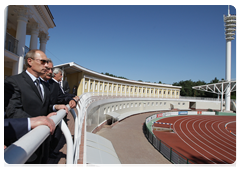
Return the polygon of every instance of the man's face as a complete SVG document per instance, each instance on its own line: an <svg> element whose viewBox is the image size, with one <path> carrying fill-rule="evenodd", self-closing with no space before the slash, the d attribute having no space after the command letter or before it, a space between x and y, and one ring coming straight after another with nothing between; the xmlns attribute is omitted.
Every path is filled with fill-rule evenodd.
<svg viewBox="0 0 240 170"><path fill-rule="evenodd" d="M59 83L62 79L62 72L58 72L57 75L56 73L54 79L58 81Z"/></svg>
<svg viewBox="0 0 240 170"><path fill-rule="evenodd" d="M37 52L36 53L34 59L30 58L27 60L29 65L32 66L28 69L30 69L34 72L39 76L43 75L47 70L46 69L47 65L48 66L47 58L45 54L43 52L39 51Z"/></svg>
<svg viewBox="0 0 240 170"><path fill-rule="evenodd" d="M46 71L44 75L40 76L46 81L52 78L53 64L50 62L49 62L47 67L46 68L47 71Z"/></svg>

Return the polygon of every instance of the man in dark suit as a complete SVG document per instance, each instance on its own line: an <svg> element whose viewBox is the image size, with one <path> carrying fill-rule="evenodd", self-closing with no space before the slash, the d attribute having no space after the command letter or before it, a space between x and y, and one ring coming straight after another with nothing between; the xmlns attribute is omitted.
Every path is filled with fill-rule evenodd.
<svg viewBox="0 0 240 170"><path fill-rule="evenodd" d="M52 59L48 59L48 63L49 61L47 68L46 68L47 70L45 74L41 75L42 80L46 82L48 85L50 92L50 103L53 104L70 104L68 105L72 108L75 108L78 100L77 98L74 98L75 96L71 94L67 93L63 93L62 89L61 89L59 84L55 81L52 78L53 68L53 64L51 60Z"/></svg>
<svg viewBox="0 0 240 170"><path fill-rule="evenodd" d="M66 80L62 80L61 83L62 83L62 87L65 93L70 93L70 88L68 82Z"/></svg>
<svg viewBox="0 0 240 170"><path fill-rule="evenodd" d="M50 92L50 101L51 105L58 104L70 104L68 105L72 108L75 108L77 103L78 102L73 99L74 96L67 93L64 94L58 83L53 80L52 79L53 67L53 63L50 58L49 60L48 58L48 65L46 68L47 70L45 74L41 75L41 79L48 85ZM56 147L62 135L61 129L57 127L55 131L53 136L51 136L50 149L50 158L56 158L58 154L59 153L53 151ZM66 123L67 123L66 118L64 118Z"/></svg>
<svg viewBox="0 0 240 170"><path fill-rule="evenodd" d="M6 113L6 118L21 118L41 116L47 116L50 112L62 109L68 110L65 105L56 105L53 107L49 107L50 103L49 97L50 93L48 88L47 88L45 83L39 80L39 76L45 73L48 62L46 55L42 51L38 50L31 50L26 54L25 61L27 68L26 72L25 70L20 74L9 77L5 80L4 85Z"/></svg>
<svg viewBox="0 0 240 170"><path fill-rule="evenodd" d="M14 142L20 138L31 130L40 125L45 125L49 127L50 128L50 132L52 135L55 129L55 124L52 119L49 118L45 116L39 116L37 117L31 118L27 118L9 119L4 119L4 143L5 145L10 141Z"/></svg>
<svg viewBox="0 0 240 170"><path fill-rule="evenodd" d="M24 71L20 74L12 76L6 79L4 83L4 99L6 110L5 118L25 118L30 117L45 116L54 114L50 112L62 109L65 109L67 113L69 111L65 105L58 105L50 106L50 102L49 98L50 92L45 83L40 80L39 77L46 72L46 68L48 64L48 60L44 52L40 50L31 50L26 54L25 59L25 63L27 67L27 71ZM46 163L46 159L49 157L44 153L48 153L45 146L48 146L48 142L44 142L38 149L34 154L37 158L33 156L27 162L36 163Z"/></svg>
<svg viewBox="0 0 240 170"><path fill-rule="evenodd" d="M53 71L52 78L53 76L52 80L54 80L57 84L58 82L59 86L64 94L68 96L70 96L76 101L80 100L79 99L79 97L74 95L75 94L72 94L65 92L61 85L62 77L63 77L62 75L63 71L59 68L54 68Z"/></svg>

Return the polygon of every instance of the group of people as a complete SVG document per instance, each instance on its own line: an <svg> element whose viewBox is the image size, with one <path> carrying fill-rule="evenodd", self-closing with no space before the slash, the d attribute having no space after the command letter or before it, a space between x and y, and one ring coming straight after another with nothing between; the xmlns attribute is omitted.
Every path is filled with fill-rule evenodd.
<svg viewBox="0 0 240 170"><path fill-rule="evenodd" d="M47 163L48 158L55 157L57 153L53 152L62 134L59 128L55 127L55 124L50 117L57 114L57 110L64 109L68 114L68 109L65 104L69 104L70 108L75 108L80 97L69 93L64 90L61 85L63 71L58 68L53 69L53 62L47 57L43 51L39 50L31 50L26 54L25 59L26 70L19 74L6 78L4 82L4 149L11 144L20 138L30 130L40 125L45 125L49 127L51 134L35 152L26 163Z"/></svg>

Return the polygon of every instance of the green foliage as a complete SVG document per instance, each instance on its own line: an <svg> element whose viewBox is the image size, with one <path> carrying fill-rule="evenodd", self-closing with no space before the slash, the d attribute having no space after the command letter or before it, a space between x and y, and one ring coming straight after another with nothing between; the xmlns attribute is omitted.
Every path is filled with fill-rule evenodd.
<svg viewBox="0 0 240 170"><path fill-rule="evenodd" d="M199 80L195 82L190 79L191 80L182 81L173 83L174 86L182 86L182 88L180 94L181 96L185 96L202 97L207 97L216 98L217 96L217 94L206 92L198 90L192 89L193 86L197 86L209 84L217 83L220 81L215 77L214 79L209 82L211 83L207 83L203 81L201 81Z"/></svg>
<svg viewBox="0 0 240 170"><path fill-rule="evenodd" d="M104 73L103 72L100 74L104 74L108 76L120 78L124 79L128 79L126 78L121 76L117 76L112 74L106 73L108 72Z"/></svg>

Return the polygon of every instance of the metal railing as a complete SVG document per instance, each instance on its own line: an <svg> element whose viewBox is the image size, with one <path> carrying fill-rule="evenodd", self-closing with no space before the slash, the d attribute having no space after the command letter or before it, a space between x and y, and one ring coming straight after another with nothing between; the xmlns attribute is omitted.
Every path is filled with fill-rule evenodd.
<svg viewBox="0 0 240 170"><path fill-rule="evenodd" d="M146 125L146 123L144 123L143 126L143 131L145 136L152 145L167 159L172 163L177 164L195 164L194 162L181 154L172 148L161 140L156 137L148 128Z"/></svg>
<svg viewBox="0 0 240 170"><path fill-rule="evenodd" d="M13 36L8 33L6 33L5 45L5 49L17 55L19 54L17 54L18 40L13 37Z"/></svg>
<svg viewBox="0 0 240 170"><path fill-rule="evenodd" d="M77 164L80 154L79 155L80 149L83 126L83 122L87 112L87 110L91 103L95 101L100 100L119 97L123 98L126 97L135 98L133 97L140 98L145 98L137 95L122 96L114 94L109 93L95 92L88 92L90 93L85 93L81 95L76 107L78 114L75 113L74 109L70 109L68 105L67 105L74 119L75 124L74 135L74 140L73 140L70 132L64 121L61 120L66 114L65 110L61 110L56 113L58 114L51 117L57 126L60 123L63 132L66 139L67 147L67 159L66 164ZM48 136L50 133L50 129L46 126L39 126L29 132L17 141L4 150L4 155L6 163L13 164L20 164L25 163L28 159L35 151ZM160 143L156 141L155 137L151 136L151 134L146 131L148 136L149 140L153 141L154 139L155 143L154 144L156 147L160 145L164 146L165 144L160 141ZM171 148L171 154L175 156L175 151ZM85 158L83 158L83 163L85 163ZM172 161L176 158L171 158ZM165 97L160 99L166 99ZM188 162L190 160L186 159Z"/></svg>
<svg viewBox="0 0 240 170"><path fill-rule="evenodd" d="M4 150L4 158L7 164L22 164L26 162L29 158L31 156L50 134L50 130L48 126L42 125L41 125L32 130L19 139ZM73 162L73 157L74 147L70 131L64 121L62 120L66 114L66 110L59 110L56 115L50 117L54 122L56 126L59 125L65 137L67 145L67 154L66 159L67 164L72 164ZM72 108L71 110L71 114L72 113L75 118L77 116L76 115ZM70 109L69 105L67 105L68 109Z"/></svg>

